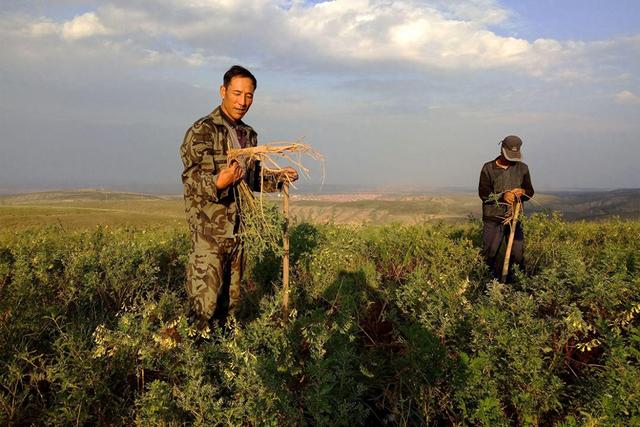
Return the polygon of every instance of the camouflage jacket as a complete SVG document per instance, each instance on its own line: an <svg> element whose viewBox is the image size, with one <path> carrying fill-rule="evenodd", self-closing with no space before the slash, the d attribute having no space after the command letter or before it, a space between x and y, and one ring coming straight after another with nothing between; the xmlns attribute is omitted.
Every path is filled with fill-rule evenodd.
<svg viewBox="0 0 640 427"><path fill-rule="evenodd" d="M237 202L235 185L220 191L215 186L220 171L227 167L227 152L232 146L232 140L228 129L235 128L239 140L245 141L245 147L253 147L257 145L257 134L251 127L240 121L231 127L226 127L221 108L217 107L212 113L196 121L187 131L180 149L180 154L184 167L182 178L184 189L185 208L190 230L219 238L232 238L237 234L240 223L240 210ZM260 191L260 162L253 162L245 166L245 180L253 191ZM276 191L278 184L273 175L264 176L264 191Z"/></svg>

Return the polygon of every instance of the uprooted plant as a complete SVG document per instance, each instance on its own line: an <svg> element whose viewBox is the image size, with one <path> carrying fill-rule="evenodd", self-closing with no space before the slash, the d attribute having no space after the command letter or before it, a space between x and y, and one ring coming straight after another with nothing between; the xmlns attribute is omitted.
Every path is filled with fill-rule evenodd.
<svg viewBox="0 0 640 427"><path fill-rule="evenodd" d="M283 162L291 164L299 170L302 176L308 177L310 170L301 162L305 156L322 163L324 177L324 159L322 155L313 149L310 145L298 142L276 143L238 149L230 149L227 154L229 164L235 161L247 165L260 163L260 189L264 188L267 181L279 181L287 185L294 186L290 176L284 172ZM282 241L283 221L276 208L265 205L262 194L257 198L246 181L241 181L237 187L241 213L241 233L247 241L251 242L252 251L259 257L267 251L281 253L280 242Z"/></svg>

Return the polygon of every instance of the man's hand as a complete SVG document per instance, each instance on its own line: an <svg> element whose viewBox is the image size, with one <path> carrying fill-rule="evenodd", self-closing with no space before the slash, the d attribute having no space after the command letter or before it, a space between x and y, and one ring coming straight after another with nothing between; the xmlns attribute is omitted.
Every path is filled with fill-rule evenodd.
<svg viewBox="0 0 640 427"><path fill-rule="evenodd" d="M290 167L285 167L279 171L278 176L279 180L288 182L292 182L297 181L299 177L298 173L294 168Z"/></svg>
<svg viewBox="0 0 640 427"><path fill-rule="evenodd" d="M507 203L511 205L513 205L517 197L518 200L523 194L524 196L524 190L521 188L515 188L505 192L503 196L503 200Z"/></svg>
<svg viewBox="0 0 640 427"><path fill-rule="evenodd" d="M525 193L524 189L520 188L516 188L511 190L515 195L515 196L520 197L525 194Z"/></svg>
<svg viewBox="0 0 640 427"><path fill-rule="evenodd" d="M215 184L218 190L223 190L234 184L242 179L244 175L244 169L239 165L237 161L233 161L230 165L219 173L217 180Z"/></svg>

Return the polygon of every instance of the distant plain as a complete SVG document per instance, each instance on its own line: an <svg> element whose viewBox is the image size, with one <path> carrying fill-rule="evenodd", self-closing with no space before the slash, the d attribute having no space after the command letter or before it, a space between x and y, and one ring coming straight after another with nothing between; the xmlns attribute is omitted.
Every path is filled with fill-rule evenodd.
<svg viewBox="0 0 640 427"><path fill-rule="evenodd" d="M182 197L177 195L155 195L87 189L43 192L0 196L0 226L3 231L33 226L54 225L72 229L90 228L98 225L142 227L186 227ZM294 222L349 224L387 224L397 222L411 224L426 222L447 222L458 223L481 217L481 206L477 194L470 192L439 192L420 194L409 194L363 192L357 193L323 194L293 194L291 200L291 217ZM640 218L640 189L610 191L547 193L537 194L534 199L526 204L526 213L558 211L566 220L594 220L614 217L629 218ZM282 198L270 195L266 200L280 204Z"/></svg>

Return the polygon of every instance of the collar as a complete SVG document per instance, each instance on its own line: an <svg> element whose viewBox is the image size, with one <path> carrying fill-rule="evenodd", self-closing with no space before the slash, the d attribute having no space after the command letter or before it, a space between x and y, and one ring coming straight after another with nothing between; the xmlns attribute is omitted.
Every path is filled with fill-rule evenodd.
<svg viewBox="0 0 640 427"><path fill-rule="evenodd" d="M221 106L217 106L209 115L212 119L213 122L217 125L224 125L225 122L229 125L234 128L238 127L245 128L250 128L250 126L246 125L242 120L234 121L227 116L222 110Z"/></svg>
<svg viewBox="0 0 640 427"><path fill-rule="evenodd" d="M498 159L501 157L499 156L492 161L492 166L494 169L503 170L507 170L514 166L515 165L509 164L506 168L498 165Z"/></svg>
<svg viewBox="0 0 640 427"><path fill-rule="evenodd" d="M240 120L233 124L225 120L224 115L220 106L217 106L211 113L204 117L210 119L213 124L217 126L225 127L226 122L233 129L237 131L235 132L241 131L249 140L257 138L257 134L252 127Z"/></svg>
<svg viewBox="0 0 640 427"><path fill-rule="evenodd" d="M242 124L242 122L240 121L235 121L231 119L228 115L227 116L221 107L220 105L218 108L221 116L224 122L234 128L237 126Z"/></svg>

